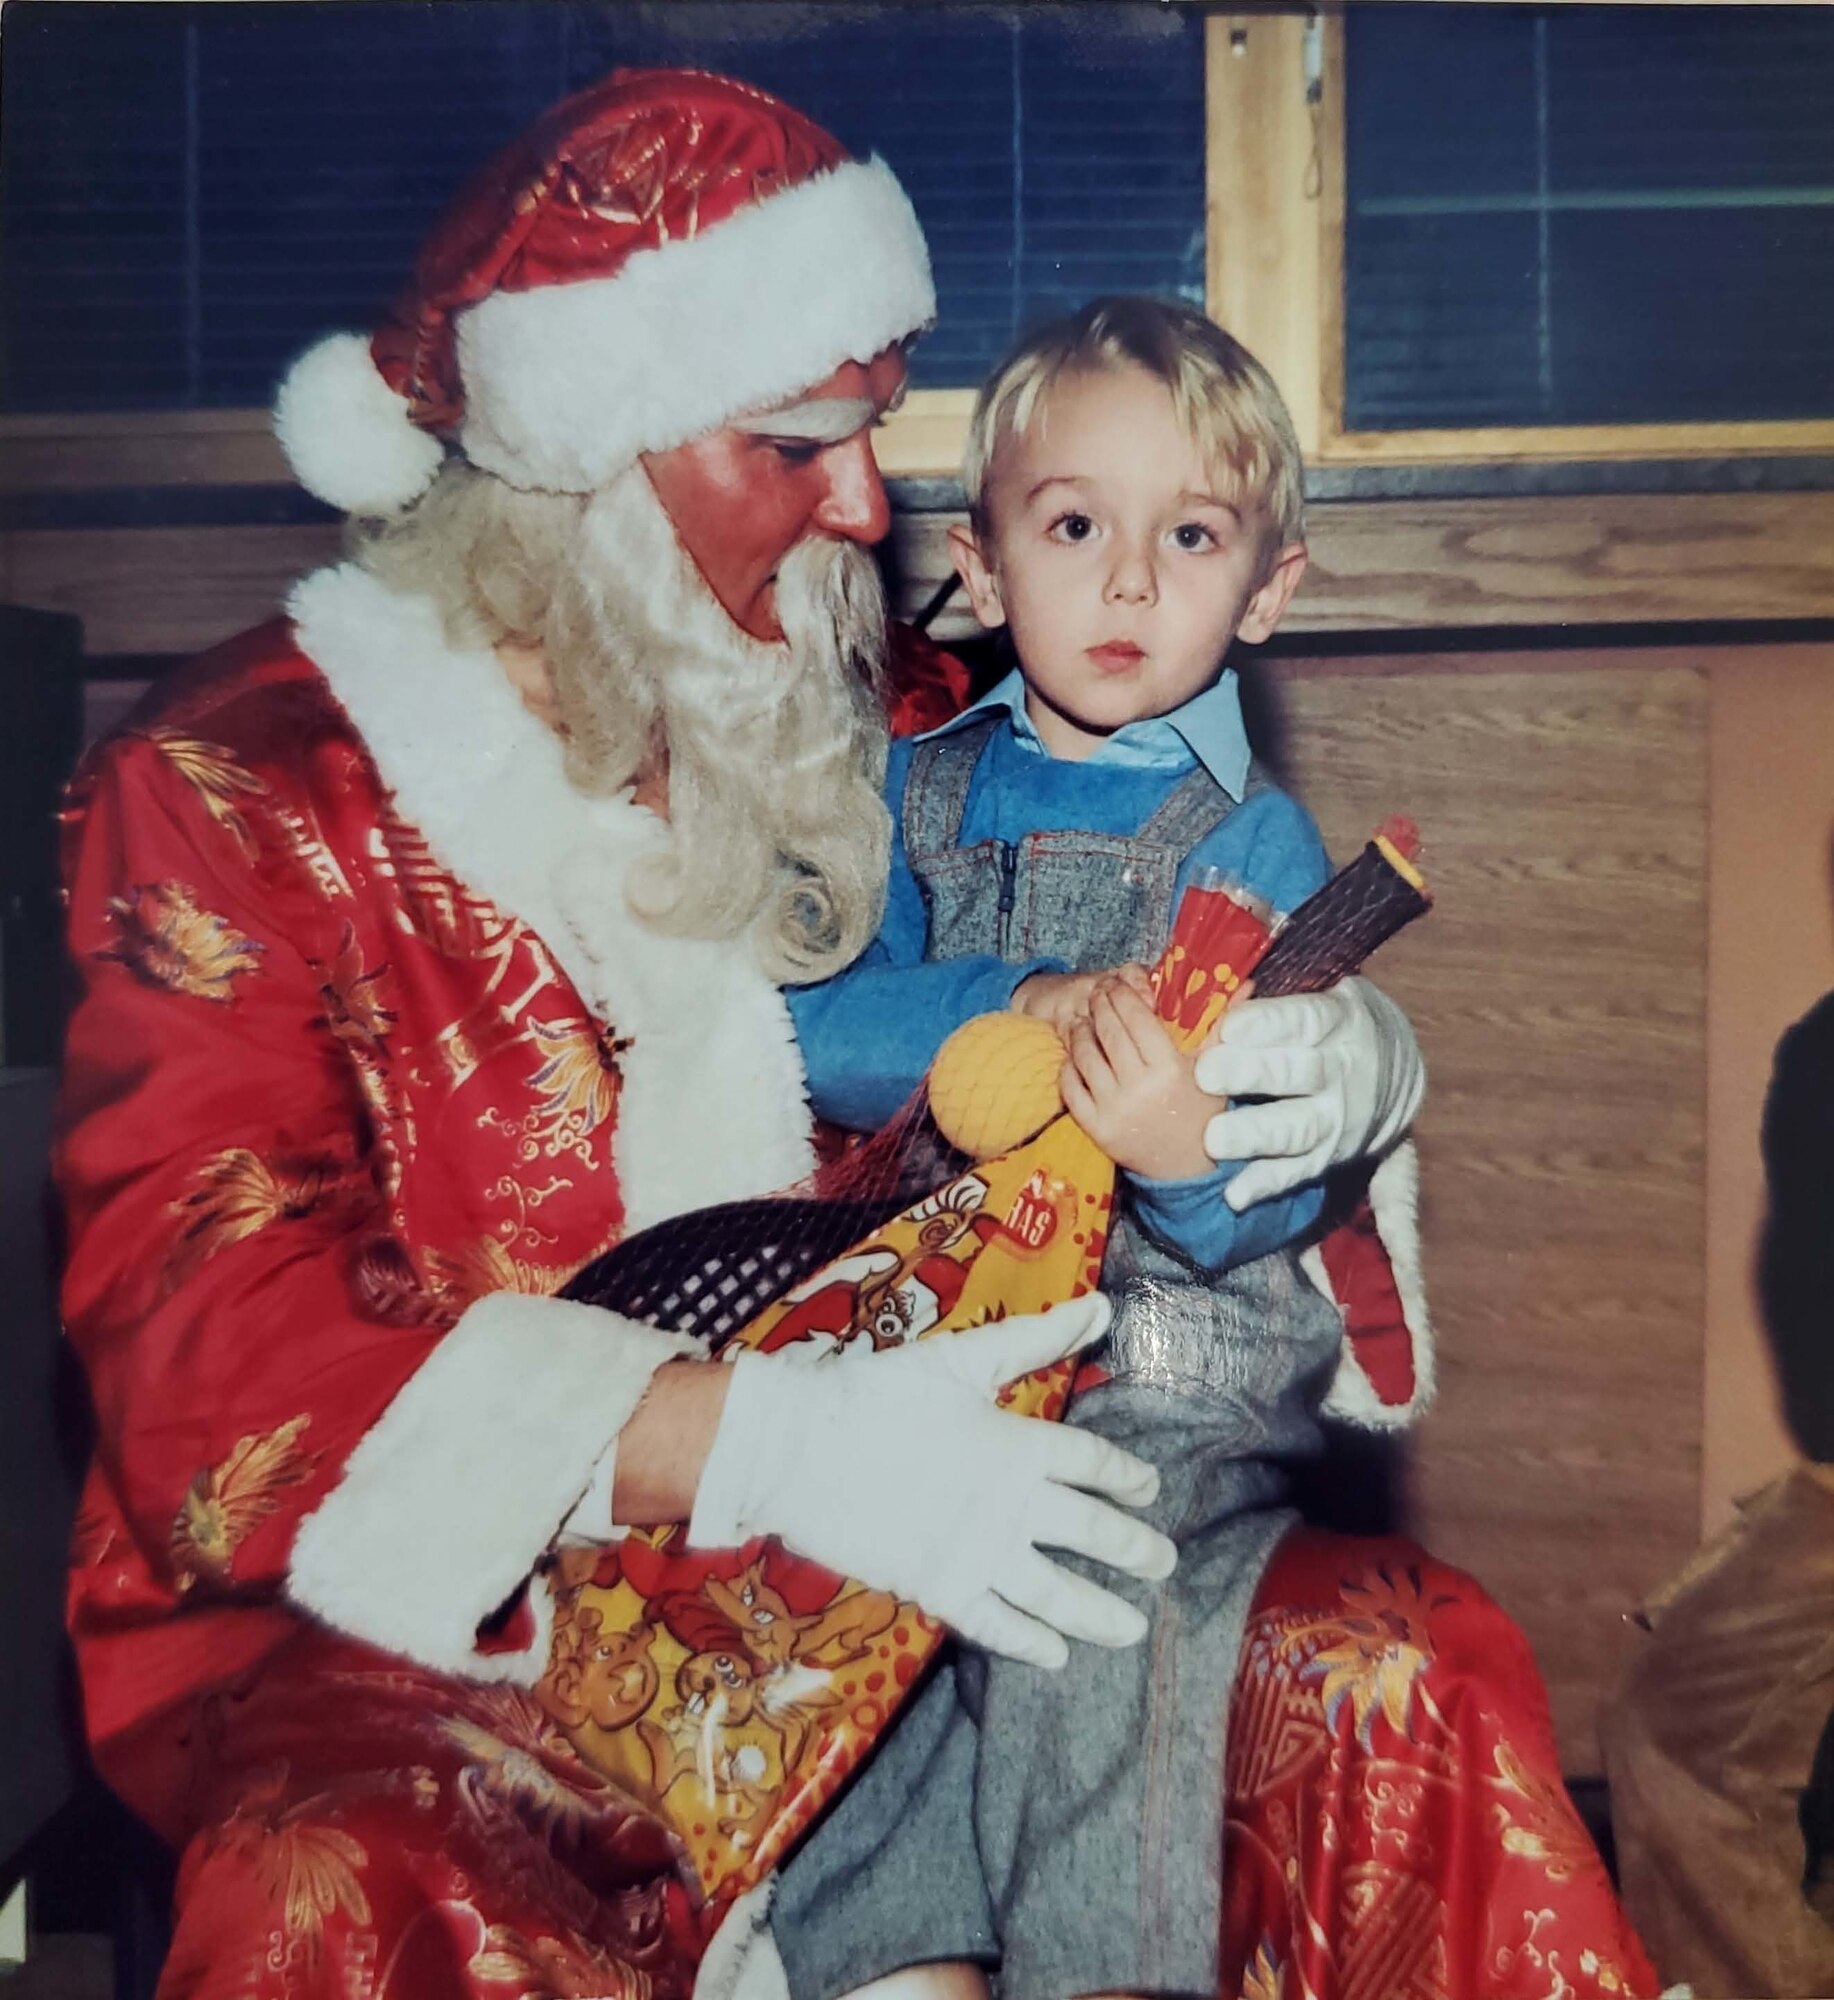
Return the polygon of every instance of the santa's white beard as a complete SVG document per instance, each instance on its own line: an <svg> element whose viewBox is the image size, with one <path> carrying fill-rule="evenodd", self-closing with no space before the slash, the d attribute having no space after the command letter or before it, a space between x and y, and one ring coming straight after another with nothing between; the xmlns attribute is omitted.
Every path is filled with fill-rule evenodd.
<svg viewBox="0 0 1834 2000"><path fill-rule="evenodd" d="M588 501L562 575L555 579L542 634L566 741L568 776L585 792L616 793L659 764L666 769L671 842L637 869L627 891L636 914L661 931L700 937L752 936L769 975L791 983L820 979L851 961L877 930L887 869L890 823L881 795L887 737L879 688L885 648L885 604L876 566L858 545L815 536L796 547L779 567L775 602L785 641L759 642L736 627L687 556L640 465Z"/></svg>

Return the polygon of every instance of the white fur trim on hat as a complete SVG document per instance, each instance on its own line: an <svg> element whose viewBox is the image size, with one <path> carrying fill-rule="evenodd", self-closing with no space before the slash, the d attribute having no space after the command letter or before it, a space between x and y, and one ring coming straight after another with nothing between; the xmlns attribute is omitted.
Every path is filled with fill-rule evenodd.
<svg viewBox="0 0 1834 2000"><path fill-rule="evenodd" d="M560 491L593 492L644 452L664 450L816 385L847 360L862 361L927 326L936 311L928 254L914 210L889 168L878 159L841 165L743 210L694 237L632 255L616 277L492 294L461 315L455 324L466 408L459 441L468 458L514 485Z"/></svg>
<svg viewBox="0 0 1834 2000"><path fill-rule="evenodd" d="M352 332L328 336L296 359L283 379L274 409L274 428L295 476L311 494L344 512L361 515L391 514L407 506L429 487L445 453L439 439L411 422L407 402L395 393L374 366L367 338Z"/></svg>

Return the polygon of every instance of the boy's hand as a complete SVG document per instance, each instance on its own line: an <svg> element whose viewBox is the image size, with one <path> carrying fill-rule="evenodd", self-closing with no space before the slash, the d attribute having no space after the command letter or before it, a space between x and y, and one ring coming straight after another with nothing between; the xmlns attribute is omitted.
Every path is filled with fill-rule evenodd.
<svg viewBox="0 0 1834 2000"><path fill-rule="evenodd" d="M1122 982L1150 1002L1151 990L1146 967L1131 963L1087 973L1042 973L1031 976L1014 989L1010 1009L1045 1021L1067 1040L1072 1027L1088 1018L1091 1002L1101 987L1116 981Z"/></svg>
<svg viewBox="0 0 1834 2000"><path fill-rule="evenodd" d="M1086 1018L1073 1024L1065 1035L1067 1058L1061 1082L1066 1108L1121 1169L1153 1179L1185 1179L1208 1171L1211 1164L1202 1139L1215 1102L1195 1084L1193 1058L1180 1051L1142 992L1129 980L1110 976L1093 993Z"/></svg>

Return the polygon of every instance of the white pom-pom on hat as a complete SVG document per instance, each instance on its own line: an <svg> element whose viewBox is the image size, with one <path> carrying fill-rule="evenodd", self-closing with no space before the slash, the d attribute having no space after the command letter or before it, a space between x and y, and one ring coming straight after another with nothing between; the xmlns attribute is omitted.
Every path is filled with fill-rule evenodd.
<svg viewBox="0 0 1834 2000"><path fill-rule="evenodd" d="M374 365L367 336L346 332L322 339L294 362L281 383L274 410L274 428L294 474L309 493L345 513L370 516L396 513L424 494L444 458L444 447L437 437L412 422L407 401L391 388Z"/></svg>

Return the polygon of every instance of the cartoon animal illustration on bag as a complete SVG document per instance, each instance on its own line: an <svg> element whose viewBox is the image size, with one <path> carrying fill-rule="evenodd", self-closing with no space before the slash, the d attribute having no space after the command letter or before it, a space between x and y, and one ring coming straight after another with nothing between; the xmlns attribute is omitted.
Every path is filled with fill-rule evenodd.
<svg viewBox="0 0 1834 2000"><path fill-rule="evenodd" d="M624 1632L603 1632L603 1612L572 1594L557 1598L553 1645L548 1668L536 1690L537 1700L563 1727L576 1730L589 1721L604 1730L617 1729L635 1720L652 1704L660 1685L660 1672L650 1655L657 1627L643 1619Z"/></svg>
<svg viewBox="0 0 1834 2000"><path fill-rule="evenodd" d="M892 1625L900 1607L887 1593L854 1589L820 1609L799 1614L766 1579L766 1556L760 1555L734 1578L706 1577L696 1591L667 1593L651 1601L649 1611L679 1643L692 1649L674 1672L675 1704L650 1713L636 1727L649 1756L653 1791L660 1798L684 1777L694 1773L710 1796L741 1801L741 1823L778 1782L772 1773L795 1767L816 1724L847 1697L836 1676L870 1656L873 1641Z"/></svg>
<svg viewBox="0 0 1834 2000"><path fill-rule="evenodd" d="M983 1212L988 1186L982 1177L968 1173L932 1195L909 1214L919 1228L915 1242L903 1253L879 1246L829 1264L815 1279L788 1293L789 1309L759 1343L760 1351L773 1352L792 1344L818 1342L832 1350L865 1336L876 1351L907 1344L942 1322L955 1307L977 1254L999 1225Z"/></svg>

